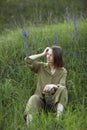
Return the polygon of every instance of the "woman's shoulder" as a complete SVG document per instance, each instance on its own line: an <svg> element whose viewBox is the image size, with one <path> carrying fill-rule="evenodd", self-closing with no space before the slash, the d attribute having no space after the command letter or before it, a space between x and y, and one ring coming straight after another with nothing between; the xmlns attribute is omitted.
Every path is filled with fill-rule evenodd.
<svg viewBox="0 0 87 130"><path fill-rule="evenodd" d="M64 67L62 67L64 73L67 73L67 69Z"/></svg>
<svg viewBox="0 0 87 130"><path fill-rule="evenodd" d="M47 67L48 65L48 63L44 62L40 62L40 63L43 67Z"/></svg>
<svg viewBox="0 0 87 130"><path fill-rule="evenodd" d="M64 67L61 68L65 71L66 71L68 70Z"/></svg>
<svg viewBox="0 0 87 130"><path fill-rule="evenodd" d="M67 69L65 67L61 67L58 69L65 73L67 73Z"/></svg>

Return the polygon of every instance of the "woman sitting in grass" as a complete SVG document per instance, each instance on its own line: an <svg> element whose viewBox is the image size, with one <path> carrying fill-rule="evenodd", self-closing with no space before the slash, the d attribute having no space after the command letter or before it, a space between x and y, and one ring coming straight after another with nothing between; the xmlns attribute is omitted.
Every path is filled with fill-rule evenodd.
<svg viewBox="0 0 87 130"><path fill-rule="evenodd" d="M38 78L37 83L37 87L35 93L30 97L28 102L26 106L25 113L24 111L25 118L27 122L27 125L33 119L33 115L38 112L41 112L41 110L45 110L46 112L52 110L54 112L56 112L56 117L59 118L63 112L67 103L68 99L68 96L66 86L66 81L67 71L64 67L64 65L62 53L62 48L58 46L53 46L51 47L47 47L42 53L33 55L26 57L25 56L25 60L28 66L33 72L37 73ZM43 57L46 57L47 61L47 63L41 62L36 61L36 59Z"/></svg>

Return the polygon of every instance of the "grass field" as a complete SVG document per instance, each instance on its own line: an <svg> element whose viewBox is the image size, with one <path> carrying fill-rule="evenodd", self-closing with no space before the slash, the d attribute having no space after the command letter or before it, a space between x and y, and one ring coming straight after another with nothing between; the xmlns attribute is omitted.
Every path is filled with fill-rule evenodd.
<svg viewBox="0 0 87 130"><path fill-rule="evenodd" d="M87 73L87 56L86 58L87 52L87 19L82 19L84 20L76 21L76 24L72 21L61 23L49 25L45 25L36 27L35 26L27 27L18 27L13 30L9 29L2 33L0 37L0 74L1 72L0 79L0 130L54 130L86 130L87 128ZM41 113L41 115L37 115L29 128L28 129L23 118L23 113L27 102L30 95L34 92L36 85L36 75L29 70L26 65L24 61L24 57L28 55L29 55L42 52L46 46L50 46L53 45L58 45L62 47L63 48L63 52L65 64L65 68L66 67L68 72L67 83L68 92L69 96L69 100L66 111L62 119L58 120L57 121L52 113L48 113L48 115ZM41 59L44 60L46 59Z"/></svg>

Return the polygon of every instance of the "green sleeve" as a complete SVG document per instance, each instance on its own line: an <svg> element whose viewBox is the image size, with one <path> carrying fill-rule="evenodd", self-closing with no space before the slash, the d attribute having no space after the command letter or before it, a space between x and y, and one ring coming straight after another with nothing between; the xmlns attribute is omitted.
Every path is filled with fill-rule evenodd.
<svg viewBox="0 0 87 130"><path fill-rule="evenodd" d="M66 80L67 74L67 70L65 69L60 80L59 84L56 86L63 85L61 86L66 86Z"/></svg>
<svg viewBox="0 0 87 130"><path fill-rule="evenodd" d="M41 62L38 62L29 58L30 57L26 57L26 60L25 60L29 68L36 73L38 73L39 70L41 66Z"/></svg>

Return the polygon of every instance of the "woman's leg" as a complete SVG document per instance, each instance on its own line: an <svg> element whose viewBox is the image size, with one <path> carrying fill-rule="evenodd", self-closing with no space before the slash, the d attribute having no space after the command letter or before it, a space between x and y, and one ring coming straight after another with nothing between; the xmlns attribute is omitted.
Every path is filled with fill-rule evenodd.
<svg viewBox="0 0 87 130"><path fill-rule="evenodd" d="M61 93L59 99L59 103L61 103L65 108L68 102L68 93L66 88L64 88Z"/></svg>
<svg viewBox="0 0 87 130"><path fill-rule="evenodd" d="M67 90L68 89L64 88L61 93L59 99L59 101L57 105L57 115L58 119L63 112L66 106L68 101L68 97Z"/></svg>
<svg viewBox="0 0 87 130"><path fill-rule="evenodd" d="M36 113L41 111L41 110L44 106L44 104L41 98L37 95L32 95L28 101L27 106L26 104L26 108L24 114L26 120L29 120L26 122L32 121L32 115Z"/></svg>

